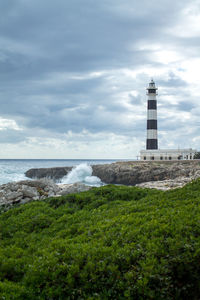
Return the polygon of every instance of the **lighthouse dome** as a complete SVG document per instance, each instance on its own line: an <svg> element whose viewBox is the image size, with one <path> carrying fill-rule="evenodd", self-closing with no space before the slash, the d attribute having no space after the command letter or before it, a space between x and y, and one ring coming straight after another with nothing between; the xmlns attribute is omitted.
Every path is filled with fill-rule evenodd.
<svg viewBox="0 0 200 300"><path fill-rule="evenodd" d="M153 79L152 78L149 84L149 87L155 87L155 83Z"/></svg>
<svg viewBox="0 0 200 300"><path fill-rule="evenodd" d="M151 81L149 83L148 88L147 86L148 93L156 93L157 88L153 79L151 79Z"/></svg>

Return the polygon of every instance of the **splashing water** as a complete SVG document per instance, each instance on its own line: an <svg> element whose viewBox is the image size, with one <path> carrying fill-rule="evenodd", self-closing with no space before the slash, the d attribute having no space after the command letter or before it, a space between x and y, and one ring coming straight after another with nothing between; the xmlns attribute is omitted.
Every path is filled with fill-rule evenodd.
<svg viewBox="0 0 200 300"><path fill-rule="evenodd" d="M99 178L95 176L92 176L92 167L84 163L82 164L81 164L72 169L71 173L70 171L66 176L64 176L61 183L64 184L69 184L79 182L81 182L87 185L94 186L100 186L103 184Z"/></svg>

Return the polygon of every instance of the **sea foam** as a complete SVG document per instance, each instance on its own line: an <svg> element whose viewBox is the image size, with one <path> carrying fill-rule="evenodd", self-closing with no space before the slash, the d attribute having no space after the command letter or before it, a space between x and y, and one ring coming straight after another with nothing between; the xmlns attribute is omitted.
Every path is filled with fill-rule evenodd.
<svg viewBox="0 0 200 300"><path fill-rule="evenodd" d="M103 185L103 184L99 178L95 176L92 176L92 167L89 165L85 163L83 163L73 168L71 172L70 172L65 176L63 178L61 182L63 184L70 184L78 182L81 182L87 185L94 186L99 186Z"/></svg>

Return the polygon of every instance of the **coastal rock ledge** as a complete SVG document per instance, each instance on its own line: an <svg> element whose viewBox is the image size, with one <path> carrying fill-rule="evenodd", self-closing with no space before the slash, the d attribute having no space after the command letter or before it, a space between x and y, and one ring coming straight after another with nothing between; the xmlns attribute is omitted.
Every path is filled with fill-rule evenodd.
<svg viewBox="0 0 200 300"><path fill-rule="evenodd" d="M165 190L181 187L191 181L200 177L200 160L194 160L196 161L166 162L119 162L111 164L97 165L92 166L94 176L98 176L104 183L131 185L135 185L141 187L153 188ZM8 208L15 204L29 202L33 200L41 200L50 197L55 197L65 195L71 193L76 193L89 190L89 189L93 188L82 183L66 184L56 184L55 182L60 179L71 171L72 167L58 167L60 168L37 169L32 169L26 172L26 176L33 178L39 178L36 180L27 180L16 182L11 182L0 186L0 207Z"/></svg>
<svg viewBox="0 0 200 300"><path fill-rule="evenodd" d="M118 162L110 164L106 164L92 165L93 175L99 177L101 181L107 184L116 184L133 185L140 184L146 182L160 181L167 180L173 180L180 177L187 178L190 180L200 177L200 160L196 160L192 161L178 161L148 162L140 161ZM61 180L63 176L67 175L70 172L72 168L68 167L61 167L57 168L53 168L33 169L28 170L25 174L27 177L37 179L46 177L51 179L55 181Z"/></svg>
<svg viewBox="0 0 200 300"><path fill-rule="evenodd" d="M8 208L16 204L23 204L35 200L42 200L48 197L56 197L73 193L85 191L89 190L91 187L85 185L81 183L70 184L56 185L52 180L46 179L41 179L39 180L27 180L16 182L11 182L0 186L0 207Z"/></svg>

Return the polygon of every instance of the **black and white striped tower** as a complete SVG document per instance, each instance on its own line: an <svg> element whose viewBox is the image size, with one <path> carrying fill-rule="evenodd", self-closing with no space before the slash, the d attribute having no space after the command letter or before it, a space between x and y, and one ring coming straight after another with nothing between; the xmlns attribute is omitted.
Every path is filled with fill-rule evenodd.
<svg viewBox="0 0 200 300"><path fill-rule="evenodd" d="M158 149L157 129L157 102L156 97L157 93L157 89L155 85L155 83L152 79L147 88L147 94L148 98L147 103L147 135L146 146L146 150L153 150Z"/></svg>

